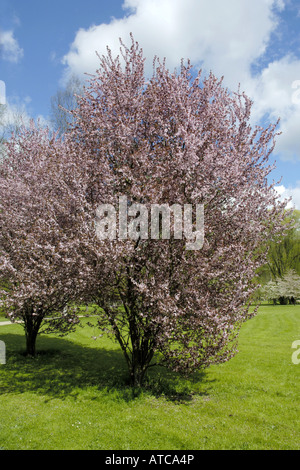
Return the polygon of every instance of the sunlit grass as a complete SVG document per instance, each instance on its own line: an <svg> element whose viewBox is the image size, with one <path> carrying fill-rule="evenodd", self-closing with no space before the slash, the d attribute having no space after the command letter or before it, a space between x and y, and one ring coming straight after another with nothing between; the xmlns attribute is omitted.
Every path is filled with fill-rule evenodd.
<svg viewBox="0 0 300 470"><path fill-rule="evenodd" d="M263 306L256 317L246 323L241 330L238 355L227 363L212 367L188 380L160 368L153 368L145 385L141 390L133 390L128 386L126 365L118 345L105 337L94 341L91 337L99 334L96 328L86 326L63 338L41 335L37 343L38 355L34 360L24 357L25 340L22 325L0 326L0 340L5 341L7 350L7 364L0 366L0 447L4 449L149 449L153 450L240 449L300 449L299 405L300 401L300 366L292 363L292 342L300 338L300 306Z"/></svg>

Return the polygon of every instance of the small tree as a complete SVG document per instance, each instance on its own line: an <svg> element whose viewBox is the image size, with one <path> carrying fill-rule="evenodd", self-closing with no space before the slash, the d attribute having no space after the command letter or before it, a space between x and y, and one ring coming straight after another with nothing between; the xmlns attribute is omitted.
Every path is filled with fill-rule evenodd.
<svg viewBox="0 0 300 470"><path fill-rule="evenodd" d="M51 97L51 109L50 113L51 117L51 120L54 130L59 132L60 136L64 134L72 123L73 119L71 112L77 108L78 104L78 100L77 96L82 95L83 91L83 84L78 77L72 76L68 81L64 89L59 89L56 94Z"/></svg>
<svg viewBox="0 0 300 470"><path fill-rule="evenodd" d="M74 204L75 182L65 178L68 168L66 161L66 143L49 135L49 131L36 128L32 121L29 129L22 129L19 136L15 136L6 143L5 157L0 166L0 275L5 287L0 293L1 302L12 321L21 320L26 333L26 351L28 355L35 355L37 334L43 329L50 331L53 327L61 333L65 333L72 329L77 315L69 314L67 307L78 297L81 265L79 257L80 248L72 237L72 231L74 227L74 214L77 210Z"/></svg>
<svg viewBox="0 0 300 470"><path fill-rule="evenodd" d="M282 285L282 297L284 297L288 298L290 303L294 303L295 300L300 298L300 276L293 270L288 270L284 277L283 278L281 283Z"/></svg>
<svg viewBox="0 0 300 470"><path fill-rule="evenodd" d="M281 305L285 305L288 303L295 303L296 299L300 298L300 276L293 270L288 270L283 276L282 278L278 278L274 280L270 281L263 287L262 292L263 297L268 300L272 300L275 305L278 301Z"/></svg>
<svg viewBox="0 0 300 470"><path fill-rule="evenodd" d="M236 352L236 343L240 325L251 316L247 303L254 288L252 282L256 269L266 261L266 250L262 248L264 240L274 238L283 231L284 204L278 202L278 196L266 179L272 169L267 162L273 149L276 126L252 129L249 123L251 102L244 93L231 94L213 74L202 80L200 73L193 77L191 64L183 65L178 73L170 73L165 64L155 60L152 79L147 80L144 74L144 59L142 50L132 38L131 48L122 45L123 66L119 57L113 58L110 51L100 59L100 66L74 113L73 141L79 165L88 181L86 197L95 214L100 203L110 203L118 210L119 196L126 196L128 203L124 209L128 218L133 211L132 203L138 203L150 212L153 204L203 205L205 217L205 240L201 250L187 250L185 237L178 239L172 228L169 238L155 240L142 236L136 220L130 218L135 240L127 238L116 219L116 240L99 240L91 230L87 296L102 308L99 326L111 332L120 345L128 365L132 385L141 385L148 368L152 366L155 353L158 361L176 371L187 373L230 359Z"/></svg>

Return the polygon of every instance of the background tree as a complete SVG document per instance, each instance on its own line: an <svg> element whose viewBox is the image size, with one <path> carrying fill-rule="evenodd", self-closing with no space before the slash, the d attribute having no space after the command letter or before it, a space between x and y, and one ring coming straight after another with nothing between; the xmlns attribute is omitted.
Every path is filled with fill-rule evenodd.
<svg viewBox="0 0 300 470"><path fill-rule="evenodd" d="M273 149L276 126L250 128L249 121L252 103L244 93L231 94L213 74L202 80L200 72L194 79L191 64L182 65L179 72L170 73L164 64L155 59L152 77L148 82L144 75L144 59L142 50L132 38L132 47L121 46L123 62L109 53L100 58L100 67L73 114L75 122L72 133L77 165L84 169L87 200L95 215L99 203L110 203L118 207L119 196L126 196L130 204L139 202L150 211L151 204L203 204L205 211L205 240L202 250L186 250L186 239L177 240L172 229L168 240L142 239L137 223L135 240L122 237L117 220L116 240L99 240L91 230L87 297L102 308L98 326L110 332L120 344L128 365L132 385L141 385L147 370L156 360L176 371L188 373L215 363L226 361L236 353L236 343L240 325L252 315L247 304L254 288L252 281L257 268L266 262L266 250L262 248L265 240L273 240L284 231L284 203L278 202L278 196L266 179L272 169L267 162Z"/></svg>
<svg viewBox="0 0 300 470"><path fill-rule="evenodd" d="M300 211L294 210L288 219L293 219L295 223L294 227L290 228L286 235L277 243L271 243L268 259L268 267L273 279L282 278L287 271L293 269L300 274Z"/></svg>
<svg viewBox="0 0 300 470"><path fill-rule="evenodd" d="M267 263L258 270L257 277L260 284L264 285L272 280L276 280L283 277L288 270L294 270L300 275L300 211L294 209L286 218L285 223L291 224L289 230L275 242L270 241L268 252Z"/></svg>
<svg viewBox="0 0 300 470"><path fill-rule="evenodd" d="M5 145L6 158L0 163L0 277L5 281L0 292L1 303L12 321L22 320L26 337L26 351L28 355L35 355L37 333L57 329L61 333L65 333L72 329L76 316L66 308L78 297L81 265L79 256L80 250L76 239L72 239L76 208L74 197L76 193L76 176L73 169L74 180L64 178L68 171L66 143L49 135L48 129L39 129L32 123L28 129L21 129L18 136L14 135ZM77 214L76 219L80 224L80 218Z"/></svg>
<svg viewBox="0 0 300 470"><path fill-rule="evenodd" d="M285 305L288 303L292 303L294 304L296 300L300 298L300 276L293 270L288 270L283 276L282 278L279 277L274 280L269 281L262 289L261 292L263 298L268 300L272 300L275 305L278 301L281 305Z"/></svg>
<svg viewBox="0 0 300 470"><path fill-rule="evenodd" d="M24 126L28 126L30 120L28 116L24 107L16 105L10 105L12 106L4 105L0 105L0 130L1 128L0 138L3 142L9 139L12 134L17 134Z"/></svg>
<svg viewBox="0 0 300 470"><path fill-rule="evenodd" d="M29 125L29 118L24 108L16 105L0 105L0 158L4 156L5 148L4 143L9 140L12 134L18 134L21 128Z"/></svg>
<svg viewBox="0 0 300 470"><path fill-rule="evenodd" d="M60 135L63 135L68 129L70 125L73 121L73 117L70 111L76 109L78 105L78 100L77 95L82 95L83 91L83 84L81 80L73 74L69 79L64 89L59 89L54 96L51 97L51 108L50 113L51 121L54 130L59 132Z"/></svg>

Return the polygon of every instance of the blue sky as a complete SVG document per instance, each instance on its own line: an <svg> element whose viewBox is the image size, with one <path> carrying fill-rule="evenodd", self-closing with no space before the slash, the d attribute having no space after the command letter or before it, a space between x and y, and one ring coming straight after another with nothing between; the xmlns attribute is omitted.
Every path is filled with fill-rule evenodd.
<svg viewBox="0 0 300 470"><path fill-rule="evenodd" d="M190 58L195 67L200 67L205 71L211 70L218 76L224 75L225 84L234 91L240 82L242 88L254 101L252 124L272 122L281 117L280 129L282 133L278 140L273 158L277 160L277 168L271 175L277 181L282 175L282 182L278 189L283 197L291 195L296 208L300 209L300 0L294 0L163 0L51 0L0 0L0 79L6 84L6 99L8 108L21 108L27 117L49 119L50 99L71 73L82 77L84 72L94 72L98 64L95 52L104 53L107 44L115 54L119 49L119 36L128 41L131 31L144 49L149 71L154 54L167 58L168 65L173 68L179 64L181 58Z"/></svg>

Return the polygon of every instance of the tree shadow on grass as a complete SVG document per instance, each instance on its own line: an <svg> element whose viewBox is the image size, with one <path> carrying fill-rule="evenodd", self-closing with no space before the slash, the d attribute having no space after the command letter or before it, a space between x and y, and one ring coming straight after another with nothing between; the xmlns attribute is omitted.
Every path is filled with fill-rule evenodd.
<svg viewBox="0 0 300 470"><path fill-rule="evenodd" d="M128 372L126 363L121 350L84 346L66 339L44 336L39 337L37 354L35 358L26 357L20 343L20 335L14 334L1 334L1 340L5 342L7 355L6 364L0 366L0 394L15 394L28 392L46 395L49 400L55 398L64 399L68 397L76 399L85 392L94 390L94 400L99 396L99 392L116 395L119 400L131 401L142 394L146 394L157 397L162 396L176 403L188 403L192 401L195 395L207 395L209 383L205 373L198 373L188 380L184 380L179 375L158 367L152 368L143 387L138 389L134 389L128 385Z"/></svg>

